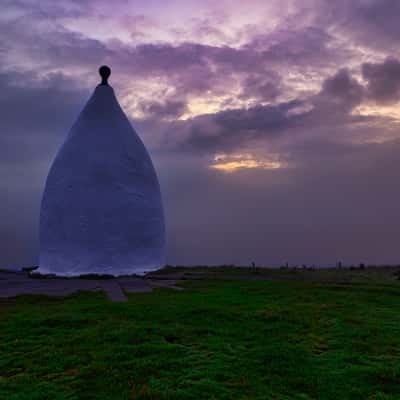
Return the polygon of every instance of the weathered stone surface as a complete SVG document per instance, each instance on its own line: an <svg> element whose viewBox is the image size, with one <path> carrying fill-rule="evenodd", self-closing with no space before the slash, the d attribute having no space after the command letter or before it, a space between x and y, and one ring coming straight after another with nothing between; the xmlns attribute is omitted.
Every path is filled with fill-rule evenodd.
<svg viewBox="0 0 400 400"><path fill-rule="evenodd" d="M40 227L40 272L68 276L93 273L119 275L135 273L139 274L156 269L164 264L165 246L165 234L163 210L159 185L155 171L147 151L119 105L112 88L107 85L99 85L76 121L59 151L54 161L48 176L41 206Z"/></svg>

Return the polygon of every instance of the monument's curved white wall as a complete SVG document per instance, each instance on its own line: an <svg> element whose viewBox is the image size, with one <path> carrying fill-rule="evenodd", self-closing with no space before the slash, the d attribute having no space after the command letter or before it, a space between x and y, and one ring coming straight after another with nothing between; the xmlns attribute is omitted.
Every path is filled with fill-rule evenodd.
<svg viewBox="0 0 400 400"><path fill-rule="evenodd" d="M76 121L59 151L48 175L41 205L40 226L40 272L67 276L91 273L120 275L124 274L141 273L159 268L164 263L165 249L165 234L163 210L159 185L155 171L147 151L119 105L112 88L107 85L99 85Z"/></svg>

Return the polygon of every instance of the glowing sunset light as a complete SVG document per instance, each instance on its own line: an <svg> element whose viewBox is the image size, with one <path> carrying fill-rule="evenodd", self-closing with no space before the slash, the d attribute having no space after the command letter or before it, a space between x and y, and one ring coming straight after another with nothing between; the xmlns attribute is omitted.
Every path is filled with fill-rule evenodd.
<svg viewBox="0 0 400 400"><path fill-rule="evenodd" d="M264 159L259 159L250 154L235 154L231 155L221 154L217 154L214 158L215 164L210 165L210 168L218 170L229 173L235 172L242 169L257 169L272 170L279 169L283 167L283 163L279 161Z"/></svg>
<svg viewBox="0 0 400 400"><path fill-rule="evenodd" d="M386 106L382 105L377 106L369 105L362 105L353 110L353 115L367 116L371 116L391 118L400 121L400 107L397 105Z"/></svg>

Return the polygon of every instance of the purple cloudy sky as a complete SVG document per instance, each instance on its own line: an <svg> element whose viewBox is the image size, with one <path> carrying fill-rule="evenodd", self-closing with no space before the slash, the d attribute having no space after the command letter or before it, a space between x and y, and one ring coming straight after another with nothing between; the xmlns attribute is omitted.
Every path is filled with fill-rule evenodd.
<svg viewBox="0 0 400 400"><path fill-rule="evenodd" d="M49 165L66 133L98 82L97 69L101 64L109 64L113 71L110 81L123 107L148 148L158 171L166 209L168 237L168 262L174 264L220 264L224 263L278 265L287 261L292 264L332 264L339 260L348 263L400 263L400 106L400 2L396 0L218 0L148 0L144 1L116 0L2 0L0 18L0 267L37 263L37 229L40 198Z"/></svg>

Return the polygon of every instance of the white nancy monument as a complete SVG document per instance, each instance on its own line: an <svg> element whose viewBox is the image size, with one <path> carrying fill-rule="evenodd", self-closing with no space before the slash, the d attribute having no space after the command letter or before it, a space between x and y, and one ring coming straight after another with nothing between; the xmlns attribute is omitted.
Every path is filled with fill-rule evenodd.
<svg viewBox="0 0 400 400"><path fill-rule="evenodd" d="M156 269L164 264L165 248L165 231L163 209L159 185L154 167L147 151L139 137L132 127L117 101L113 89L107 82L111 72L107 65L98 69L103 81L97 87L68 134L55 159L48 175L41 205L40 224L40 272L67 276L92 273L120 275L145 272Z"/></svg>

